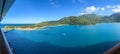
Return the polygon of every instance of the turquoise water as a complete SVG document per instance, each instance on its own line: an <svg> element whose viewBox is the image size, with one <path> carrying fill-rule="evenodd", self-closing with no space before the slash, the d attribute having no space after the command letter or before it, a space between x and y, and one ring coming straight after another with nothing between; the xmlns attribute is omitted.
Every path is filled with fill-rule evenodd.
<svg viewBox="0 0 120 54"><path fill-rule="evenodd" d="M11 47L15 48L14 49L14 53L17 54L101 54L116 44L120 41L120 23L107 23L105 24L89 25L77 26L73 25L59 26L47 27L44 29L30 31L20 30L13 30L6 33L6 36L8 40L10 43Z"/></svg>

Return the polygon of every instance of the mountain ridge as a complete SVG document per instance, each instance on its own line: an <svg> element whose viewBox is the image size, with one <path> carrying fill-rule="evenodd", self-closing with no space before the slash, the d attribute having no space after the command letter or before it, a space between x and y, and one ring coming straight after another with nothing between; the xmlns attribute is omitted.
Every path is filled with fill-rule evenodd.
<svg viewBox="0 0 120 54"><path fill-rule="evenodd" d="M120 13L115 13L109 16L105 16L94 14L86 14L78 16L72 16L64 17L58 20L54 21L47 21L43 22L33 25L19 26L6 26L6 28L13 28L11 29L16 28L38 28L46 26L50 26L59 25L94 25L98 23L107 23L120 22Z"/></svg>

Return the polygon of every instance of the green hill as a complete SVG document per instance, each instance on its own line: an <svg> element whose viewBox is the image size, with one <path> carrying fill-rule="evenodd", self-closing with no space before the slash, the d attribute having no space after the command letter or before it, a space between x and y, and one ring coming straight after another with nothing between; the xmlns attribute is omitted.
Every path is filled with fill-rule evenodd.
<svg viewBox="0 0 120 54"><path fill-rule="evenodd" d="M105 16L93 14L86 14L79 16L71 16L65 17L55 21L47 21L39 23L33 26L29 25L23 26L8 26L5 28L34 28L39 27L48 26L61 25L65 25L63 24L68 25L93 25L99 23L103 23L116 22L120 22L120 13L115 13L109 16Z"/></svg>
<svg viewBox="0 0 120 54"><path fill-rule="evenodd" d="M111 15L110 18L115 22L120 22L120 13L115 13Z"/></svg>

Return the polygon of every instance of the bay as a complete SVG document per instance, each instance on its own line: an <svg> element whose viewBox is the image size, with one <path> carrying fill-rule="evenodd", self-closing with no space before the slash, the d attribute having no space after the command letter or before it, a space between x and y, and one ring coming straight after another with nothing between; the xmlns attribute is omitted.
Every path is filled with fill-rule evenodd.
<svg viewBox="0 0 120 54"><path fill-rule="evenodd" d="M120 23L102 23L104 24L90 25L80 25L82 26L70 25L57 26L49 27L44 27L47 29L31 30L13 30L9 32L5 33L5 34L7 38L10 43L11 47L14 49L14 53L17 54L102 54L106 51L112 47L120 41Z"/></svg>

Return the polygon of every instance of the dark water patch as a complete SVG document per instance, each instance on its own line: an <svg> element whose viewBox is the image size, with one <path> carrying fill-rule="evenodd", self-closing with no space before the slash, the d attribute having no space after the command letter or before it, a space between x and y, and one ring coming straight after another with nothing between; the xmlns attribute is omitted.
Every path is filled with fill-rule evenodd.
<svg viewBox="0 0 120 54"><path fill-rule="evenodd" d="M18 54L102 54L109 49L119 42L120 41L117 41L105 42L93 45L84 47L79 46L77 47L65 47L52 44L48 42L39 42L41 43L34 42L30 40L24 38L18 37L20 36L15 36L14 39L11 40L9 39L11 45L14 49L15 52L13 53Z"/></svg>
<svg viewBox="0 0 120 54"><path fill-rule="evenodd" d="M118 42L106 42L94 45L85 47L77 47L73 48L72 46L72 48L68 47L64 47L58 46L45 42L41 43L39 43L35 44L34 48L36 49L34 49L37 54L102 54L116 44ZM112 44L111 45L111 43L112 43Z"/></svg>

